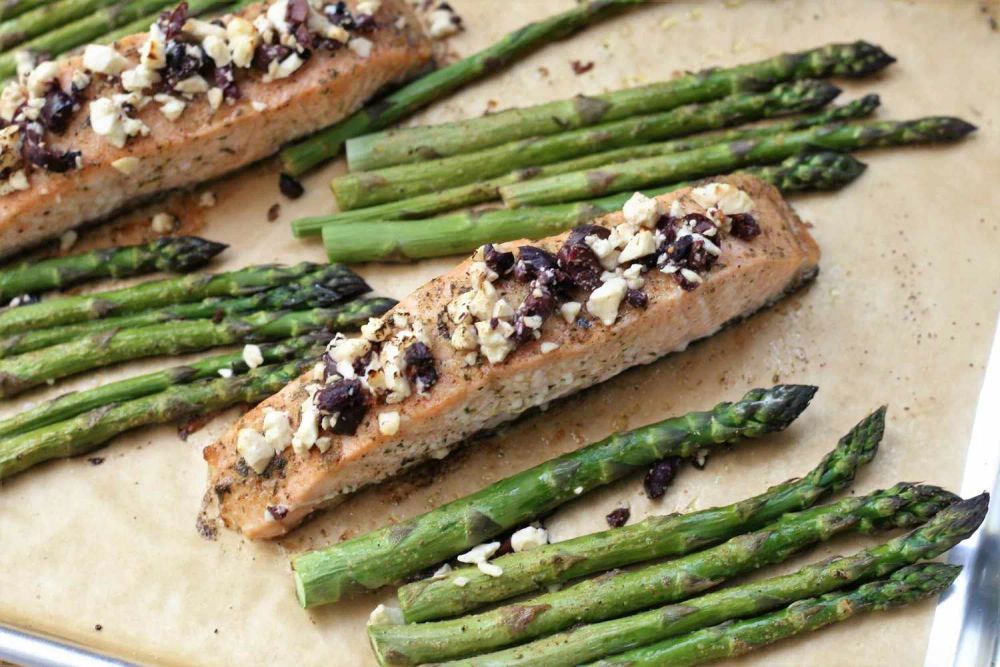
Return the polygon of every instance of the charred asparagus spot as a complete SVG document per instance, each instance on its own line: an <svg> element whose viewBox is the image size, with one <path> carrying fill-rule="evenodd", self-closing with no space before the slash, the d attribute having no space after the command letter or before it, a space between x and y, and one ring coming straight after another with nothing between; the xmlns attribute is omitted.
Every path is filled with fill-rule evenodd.
<svg viewBox="0 0 1000 667"><path fill-rule="evenodd" d="M422 580L402 587L397 591L401 608L407 622L422 622L457 616L488 604L589 575L660 558L678 557L713 545L740 534L759 529L787 513L806 510L822 498L845 487L853 480L858 469L874 459L884 432L885 410L883 406L858 423L816 467L802 478L773 487L762 494L730 505L684 514L652 517L630 526L595 533L498 558L492 561L504 571L503 577L489 577L475 568L459 568L442 577ZM458 576L466 580L464 587L454 585Z"/></svg>
<svg viewBox="0 0 1000 667"><path fill-rule="evenodd" d="M631 571L613 571L562 590L460 619L402 626L372 626L368 631L377 655L384 657L384 664L417 664L476 655L542 637L538 642L474 659L485 664L543 664L536 660L543 655L547 664L574 665L606 654L623 635L606 631L600 632L601 641L592 641L599 631L611 627L628 614L657 605L685 600L736 576L782 561L805 548L847 531L867 532L888 527L913 527L956 506L957 496L936 487L903 483L862 497L847 499L787 515L757 531L739 535L715 547L674 560ZM658 623L666 617L658 610L646 614ZM761 603L776 605L782 602L777 593ZM554 634L583 622L595 625L576 627L571 633ZM945 550L955 543L946 539ZM728 595L732 589L726 589L717 595ZM615 618L605 626L598 622ZM837 580L834 588L846 583Z"/></svg>
<svg viewBox="0 0 1000 667"><path fill-rule="evenodd" d="M405 522L369 533L327 548L298 555L292 561L299 600L305 608L333 602L353 592L376 589L452 557L509 528L522 525L592 489L636 471L665 456L693 456L702 448L759 436L786 428L807 406L817 388L803 385L780 385L772 388L751 390L737 403L722 403L707 412L694 412L614 436L490 485L484 489Z"/></svg>
<svg viewBox="0 0 1000 667"><path fill-rule="evenodd" d="M193 237L168 237L139 245L106 249L40 261L0 270L0 303L25 293L37 293L64 288L83 282L103 278L118 278L160 271L185 273L201 267L225 249L227 245Z"/></svg>
<svg viewBox="0 0 1000 667"><path fill-rule="evenodd" d="M629 192L574 203L522 208L464 212L423 220L416 224L406 221L385 221L327 225L322 231L329 260L349 263L376 261L402 261L470 252L487 243L550 236L610 213L618 212L633 193ZM756 176L775 185L786 194L843 187L862 174L866 165L849 155L832 152L820 152L790 157L777 165L747 168L738 172ZM691 184L682 182L642 191L646 196L657 196Z"/></svg>
<svg viewBox="0 0 1000 667"><path fill-rule="evenodd" d="M483 150L436 160L386 168L374 171L347 173L332 180L331 187L342 211L394 201L503 175L519 168L540 166L601 151L646 143L766 118L817 109L831 101L841 91L835 86L825 81L805 80L780 85L765 93L736 95L713 102L689 105L656 114L642 115L596 126L544 137L535 137Z"/></svg>
<svg viewBox="0 0 1000 667"><path fill-rule="evenodd" d="M9 397L43 383L119 362L161 355L169 355L202 350L224 345L278 340L324 330L332 331L356 329L373 317L380 316L395 304L394 300L382 298L361 298L338 306L298 311L261 312L224 318L217 323L211 320L195 320L172 322L137 328L98 333L51 347L0 360L0 396Z"/></svg>
<svg viewBox="0 0 1000 667"><path fill-rule="evenodd" d="M640 0L588 0L567 11L528 25L508 34L491 46L445 67L434 71L309 138L285 149L280 155L285 171L293 176L299 176L321 163L337 156L348 139L386 128L467 83L491 74L539 46L571 34L619 9L638 4Z"/></svg>
<svg viewBox="0 0 1000 667"><path fill-rule="evenodd" d="M143 426L173 422L223 409L241 403L256 403L276 392L315 363L324 350L321 346L309 348L303 356L285 364L258 367L246 374L225 378L199 380L192 383L173 386L144 397L108 404L64 421L57 422L0 441L0 480L51 459L80 455L93 450L120 433Z"/></svg>
<svg viewBox="0 0 1000 667"><path fill-rule="evenodd" d="M525 108L514 109L463 121L391 131L358 138L348 143L349 160L354 170L364 163L368 170L378 165L400 164L425 159L427 155L442 157L471 152L534 136L543 136L638 115L668 110L686 104L711 101L735 94L766 90L785 81L836 76L860 77L875 73L896 60L877 46L862 41L831 45L801 52L783 54L757 62L729 68L716 68L641 87L621 90L592 97L578 96L574 98ZM364 160L363 156L373 156L372 160Z"/></svg>
<svg viewBox="0 0 1000 667"><path fill-rule="evenodd" d="M369 221L402 220L425 218L436 213L453 210L498 199L500 186L531 179L597 167L626 160L678 152L725 142L771 135L840 121L860 118L871 114L880 103L877 95L867 95L844 105L834 107L812 114L776 121L764 127L741 128L711 132L669 141L632 146L593 154L547 165L527 167L497 178L447 189L394 202L323 216L298 219L292 223L293 234L299 238L319 234L327 224Z"/></svg>

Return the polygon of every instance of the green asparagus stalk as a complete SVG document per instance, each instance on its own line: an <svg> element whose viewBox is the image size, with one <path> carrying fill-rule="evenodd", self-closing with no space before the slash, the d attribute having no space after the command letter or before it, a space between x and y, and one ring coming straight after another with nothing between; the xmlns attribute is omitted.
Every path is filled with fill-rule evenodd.
<svg viewBox="0 0 1000 667"><path fill-rule="evenodd" d="M0 0L0 20L7 20L41 6L47 4L51 0Z"/></svg>
<svg viewBox="0 0 1000 667"><path fill-rule="evenodd" d="M143 426L166 423L220 410L241 403L256 403L279 390L315 363L325 349L320 345L310 349L306 355L287 363L259 367L244 375L200 381L170 387L160 392L125 402L109 404L78 416L0 441L0 480L48 460L75 456L91 451L123 432Z"/></svg>
<svg viewBox="0 0 1000 667"><path fill-rule="evenodd" d="M723 130L667 141L611 150L552 164L522 169L506 175L479 183L474 183L384 204L327 215L299 219L292 222L293 234L299 238L319 234L326 225L352 222L414 219L499 199L498 187L520 181L601 166L627 160L689 150L719 143L776 134L844 120L857 119L871 114L880 104L878 95L867 95L844 105L833 107L814 114L776 121L764 126Z"/></svg>
<svg viewBox="0 0 1000 667"><path fill-rule="evenodd" d="M348 142L348 158L352 168L372 168L466 153L534 136L542 136L638 115L664 111L686 104L711 101L739 93L764 90L784 81L835 76L861 77L879 71L896 60L880 48L862 41L846 44L834 44L797 53L784 54L754 63L728 68L713 69L646 86L621 90L594 96L582 96L450 123L395 130L361 137Z"/></svg>
<svg viewBox="0 0 1000 667"><path fill-rule="evenodd" d="M0 361L0 397L10 397L43 383L120 362L161 355L170 355L203 350L218 346L284 339L322 330L333 331L356 328L372 317L381 315L395 304L394 300L382 298L361 298L338 306L300 311L259 312L242 317L233 316L217 322L210 320L195 320L171 322L134 329L116 330L94 334L83 338Z"/></svg>
<svg viewBox="0 0 1000 667"><path fill-rule="evenodd" d="M292 561L298 598L305 608L333 602L353 592L376 589L452 557L466 549L563 504L585 492L615 480L667 456L691 456L703 448L759 436L784 429L804 410L817 388L803 385L781 385L768 389L752 389L738 403L721 403L708 412L693 412L610 437L497 482L480 491L393 526L389 526L323 549L298 555Z"/></svg>
<svg viewBox="0 0 1000 667"><path fill-rule="evenodd" d="M599 532L525 551L502 556L491 561L503 570L503 576L491 577L473 567L456 568L445 576L433 577L402 586L398 591L400 606L407 623L418 623L457 616L489 603L503 600L548 586L641 562L684 555L749 531L757 530L787 513L807 510L823 497L843 488L852 481L858 469L874 458L884 431L885 407L877 410L856 425L819 464L802 479L789 481L769 489L763 494L729 505L689 513L652 517L636 524ZM465 580L461 588L454 583L460 577Z"/></svg>
<svg viewBox="0 0 1000 667"><path fill-rule="evenodd" d="M848 556L834 558L808 565L794 573L731 587L644 612L576 628L518 647L448 664L453 666L473 664L483 667L490 665L574 665L738 618L753 617L807 597L823 594L856 583L883 577L903 567L940 555L971 535L983 521L988 507L989 495L984 494L941 510L926 524L910 533Z"/></svg>
<svg viewBox="0 0 1000 667"><path fill-rule="evenodd" d="M172 4L166 0L129 0L96 11L85 17L66 24L21 44L19 49L54 56L90 42L118 27ZM9 51L0 55L0 80L14 76L16 72L16 60L14 51Z"/></svg>
<svg viewBox="0 0 1000 667"><path fill-rule="evenodd" d="M645 187L655 184L728 171L742 166L775 162L806 150L848 150L922 143L955 141L976 130L975 126L954 117L928 117L911 121L871 121L818 127L777 136L739 141L658 157L641 159L609 165L598 170L580 171L501 187L500 192L506 204L511 207L560 203Z"/></svg>
<svg viewBox="0 0 1000 667"><path fill-rule="evenodd" d="M141 327L175 321L223 317L254 312L299 310L318 307L328 307L370 291L370 287L358 276L342 265L333 264L320 267L316 271L290 283L248 296L227 299L211 298L200 302L179 304L118 316L14 334L0 339L0 358L21 354L100 333Z"/></svg>
<svg viewBox="0 0 1000 667"><path fill-rule="evenodd" d="M849 592L838 592L796 602L784 609L759 617L705 629L680 637L630 651L595 663L594 667L628 666L633 667L658 667L662 665L685 667L745 654L783 639L813 631L867 612L883 611L939 595L949 587L961 572L962 567L931 562L901 569L887 579L874 581Z"/></svg>
<svg viewBox="0 0 1000 667"><path fill-rule="evenodd" d="M5 51L27 40L52 30L107 6L114 4L117 0L56 0L48 4L0 23L0 51Z"/></svg>
<svg viewBox="0 0 1000 667"><path fill-rule="evenodd" d="M646 143L781 115L817 109L829 103L841 90L826 81L804 80L780 85L765 93L733 95L714 102L688 105L660 113L638 116L545 137L534 137L479 151L431 161L396 166L370 171L347 173L332 180L331 187L341 210L349 210L413 197L418 195L479 181L504 174L521 167L535 167L601 151Z"/></svg>
<svg viewBox="0 0 1000 667"><path fill-rule="evenodd" d="M217 274L192 274L163 280L147 282L134 286L111 291L52 299L26 306L0 311L0 336L123 314L179 303L198 301L211 297L240 296L250 294L294 281L314 272L321 266L315 263L303 262L290 267L274 265L251 266L240 270Z"/></svg>
<svg viewBox="0 0 1000 667"><path fill-rule="evenodd" d="M195 381L220 377L220 373L239 375L249 371L241 352L233 352L206 358L192 363L125 379L86 390L68 393L18 413L0 422L0 440L69 419L94 409L131 400L159 392L178 385L187 384ZM329 341L330 335L322 333L314 333L277 343L260 345L264 364L273 364L288 361L304 355L306 351L315 346Z"/></svg>
<svg viewBox="0 0 1000 667"><path fill-rule="evenodd" d="M330 224L323 229L323 240L330 261L353 263L376 261L403 261L470 252L486 243L494 243L524 238L541 238L552 235L606 214L619 211L632 192L572 203L510 209L468 211L418 221L361 222L350 224ZM864 164L847 154L821 152L811 154L792 156L778 165L748 168L740 171L776 185L784 193L833 189L841 187L858 177L866 169ZM688 181L644 191L647 196L656 196L686 186Z"/></svg>
<svg viewBox="0 0 1000 667"><path fill-rule="evenodd" d="M147 33L151 25L157 21L160 11L154 11L101 36L95 43L109 44L134 34ZM240 6L244 6L250 2L243 2L230 5L231 0L188 0L188 17L196 17L221 7L229 11L235 11Z"/></svg>
<svg viewBox="0 0 1000 667"><path fill-rule="evenodd" d="M913 528L960 499L936 487L900 483L892 488L786 515L759 530L732 538L720 545L667 562L628 572L615 571L562 590L459 619L401 626L379 624L368 629L371 644L381 664L412 665L480 654L555 633L581 622L589 623L621 617L637 610L689 598L727 580L768 565L782 562L805 548L849 530L864 533L891 527ZM558 664L574 665L594 657L585 652L588 642L557 642L563 652L573 652L571 661L558 653L524 650L519 655L531 656L531 664L541 664L535 659L541 654ZM512 664L518 661L511 650L501 656L486 657L489 664Z"/></svg>
<svg viewBox="0 0 1000 667"><path fill-rule="evenodd" d="M24 264L10 269L0 269L0 303L25 293L35 293L64 288L81 282L108 277L117 278L159 271L186 273L202 266L225 249L227 245L193 237L167 237L140 245L111 248Z"/></svg>
<svg viewBox="0 0 1000 667"><path fill-rule="evenodd" d="M637 4L641 0L588 0L567 11L528 25L508 34L489 47L417 79L381 100L376 101L344 120L282 151L281 160L285 171L295 176L303 174L317 165L338 155L348 139L387 127L468 83L492 74L540 46L574 33L615 10Z"/></svg>

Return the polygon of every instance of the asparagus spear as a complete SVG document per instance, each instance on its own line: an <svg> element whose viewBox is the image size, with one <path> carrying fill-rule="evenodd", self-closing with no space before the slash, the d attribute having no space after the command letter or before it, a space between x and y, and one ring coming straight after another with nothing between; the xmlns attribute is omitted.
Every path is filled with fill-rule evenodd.
<svg viewBox="0 0 1000 667"><path fill-rule="evenodd" d="M316 362L324 350L323 345L312 347L305 356L284 364L259 367L244 375L200 381L170 387L158 393L120 403L109 404L73 418L0 441L0 480L50 459L74 456L91 451L122 432L143 426L165 423L219 410L241 403L255 403L276 392Z"/></svg>
<svg viewBox="0 0 1000 667"><path fill-rule="evenodd" d="M351 263L374 261L401 261L469 252L488 242L499 242L525 238L543 238L609 213L620 211L631 192L579 202L524 208L469 211L418 221L361 222L350 224L331 224L323 228L323 240L330 260ZM779 165L747 168L741 171L758 177L777 186L785 193L834 189L845 185L859 176L866 166L848 154L821 152L789 157ZM647 196L655 196L686 186L687 181L644 191Z"/></svg>
<svg viewBox="0 0 1000 667"><path fill-rule="evenodd" d="M382 220L402 220L425 217L438 212L453 210L498 199L500 186L525 180L596 167L626 160L688 150L728 141L766 136L838 121L855 119L871 114L879 104L878 95L867 95L844 105L833 107L814 114L777 121L765 126L716 131L669 141L616 149L539 167L531 167L479 183L474 183L384 204L328 215L297 219L292 224L293 234L299 238L319 234L326 224Z"/></svg>
<svg viewBox="0 0 1000 667"><path fill-rule="evenodd" d="M23 293L34 293L63 288L85 281L107 277L117 278L158 271L167 271L183 273L199 268L225 249L227 245L193 237L166 237L141 245L111 248L24 264L10 269L0 269L0 303Z"/></svg>
<svg viewBox="0 0 1000 667"><path fill-rule="evenodd" d="M57 0L45 6L37 8L0 23L0 51L5 51L27 40L42 34L114 3L118 0Z"/></svg>
<svg viewBox="0 0 1000 667"><path fill-rule="evenodd" d="M6 20L22 14L35 8L43 6L51 0L0 0L0 20Z"/></svg>
<svg viewBox="0 0 1000 667"><path fill-rule="evenodd" d="M173 305L130 314L20 333L0 339L0 358L21 354L103 332L141 327L175 321L210 318L214 319L251 312L299 310L316 307L327 307L370 291L370 287L358 276L342 265L335 264L324 266L300 279L273 289L248 296L225 299L211 298L199 302Z"/></svg>
<svg viewBox="0 0 1000 667"><path fill-rule="evenodd" d="M91 41L119 27L160 9L171 3L166 0L127 0L129 1L99 9L88 16L69 23L21 44L19 49L54 56ZM15 52L11 51L0 54L0 80L12 77L16 72L16 63Z"/></svg>
<svg viewBox="0 0 1000 667"><path fill-rule="evenodd" d="M71 418L94 409L138 398L166 390L172 387L200 380L220 377L219 371L231 371L237 375L247 372L248 368L240 351L210 357L188 364L129 378L83 391L71 392L18 413L0 422L0 441L8 437L21 434ZM300 357L310 348L329 341L330 335L323 333L313 333L277 343L261 345L260 348L265 364L279 363Z"/></svg>
<svg viewBox="0 0 1000 667"><path fill-rule="evenodd" d="M652 517L636 524L591 534L522 552L505 555L490 561L503 570L502 577L490 577L474 567L458 568L444 576L421 580L401 587L397 594L406 622L417 623L457 616L488 603L503 600L547 586L640 562L683 555L707 547L745 532L758 529L788 513L807 509L824 496L839 490L852 481L858 468L874 459L884 431L885 408L881 407L857 424L818 465L802 479L790 481L768 489L765 493L733 504L689 513ZM466 581L460 588L454 582L460 577Z"/></svg>
<svg viewBox="0 0 1000 667"><path fill-rule="evenodd" d="M580 171L501 187L500 192L506 204L512 207L566 202L644 187L658 183L723 172L747 165L775 162L805 150L853 150L866 148L958 140L975 130L975 126L954 117L928 117L911 121L873 121L823 126L776 136L727 143L665 156L641 159L609 165L598 170Z"/></svg>
<svg viewBox="0 0 1000 667"><path fill-rule="evenodd" d="M127 36L148 32L151 25L158 19L160 12L156 11L137 19L101 36L96 42L102 44L109 44ZM222 7L230 11L235 11L240 7L251 3L247 2L241 2L228 6L231 0L187 0L188 7L187 16L196 17L215 9Z"/></svg>
<svg viewBox="0 0 1000 667"><path fill-rule="evenodd" d="M826 81L804 80L780 85L764 93L735 95L704 104L693 104L654 114L642 115L545 137L534 137L479 151L416 164L405 164L373 171L348 173L332 180L331 185L340 210L349 210L412 197L501 175L521 167L535 167L596 152L680 136L774 116L817 109L829 103L841 90Z"/></svg>
<svg viewBox="0 0 1000 667"><path fill-rule="evenodd" d="M737 403L721 403L708 412L693 412L610 437L497 482L480 491L393 526L389 526L323 549L298 555L292 561L298 598L305 608L332 602L352 592L375 589L449 558L478 543L574 499L582 493L615 480L667 456L691 456L703 448L759 436L784 429L804 410L817 388L803 385L781 385L768 389L753 389Z"/></svg>
<svg viewBox="0 0 1000 667"><path fill-rule="evenodd" d="M0 335L51 327L181 303L214 297L247 295L294 281L314 272L321 266L310 262L303 262L293 266L259 265L220 274L194 274L157 281L150 281L134 286L111 291L52 299L21 307L0 311Z"/></svg>
<svg viewBox="0 0 1000 667"><path fill-rule="evenodd" d="M712 69L642 87L626 89L595 96L582 96L450 123L395 130L358 138L349 142L348 151L349 161L353 169L364 163L367 168L417 161L432 156L437 158L475 151L529 137L547 135L642 114L664 111L686 104L710 101L741 92L765 90L775 84L790 80L836 76L860 77L879 71L896 60L877 46L859 41L846 44L833 44L801 52L780 55L754 63L728 68Z"/></svg>
<svg viewBox="0 0 1000 667"><path fill-rule="evenodd" d="M828 625L846 620L864 612L881 611L905 605L943 593L959 575L962 567L931 562L901 569L887 579L867 583L852 591L831 593L815 598L798 601L783 610L748 620L717 626L617 655L595 664L604 667L616 665L635 667L670 665L674 667L684 667L745 654L780 640L822 628Z"/></svg>
<svg viewBox="0 0 1000 667"><path fill-rule="evenodd" d="M538 47L574 33L615 10L637 4L641 0L587 0L574 8L511 32L489 47L421 77L382 99L374 102L349 117L282 151L280 155L285 172L297 176L338 155L346 140L387 127L466 84L491 74Z"/></svg>
<svg viewBox="0 0 1000 667"><path fill-rule="evenodd" d="M394 300L382 298L361 298L338 306L300 311L259 312L244 317L234 316L215 322L211 320L195 320L171 322L134 329L101 332L72 341L0 361L0 397L9 397L41 384L89 370L125 361L161 355L169 355L202 350L225 345L283 339L321 330L337 330L357 328L371 317L381 315L395 304Z"/></svg>
<svg viewBox="0 0 1000 667"><path fill-rule="evenodd" d="M739 618L753 617L807 597L823 594L857 583L883 577L901 568L940 555L974 533L982 522L988 509L989 494L982 494L942 510L926 524L910 533L856 553L810 564L793 573L731 587L644 612L576 628L518 647L451 664L507 665L575 665Z"/></svg>
<svg viewBox="0 0 1000 667"><path fill-rule="evenodd" d="M382 664L411 665L479 654L558 632L580 622L593 622L618 617L654 605L683 600L734 577L770 564L782 562L801 550L849 530L863 532L892 527L914 527L959 500L956 496L936 487L900 483L889 489L789 514L755 532L736 536L717 546L674 560L628 572L614 571L563 590L458 619L402 626L386 625L372 626L369 631L372 647ZM585 653L588 643L574 641L562 651L574 653L569 662L557 652L544 652L546 660L572 665L595 656ZM499 656L485 658L492 664L511 664L517 661L512 652L505 652L502 662ZM521 654L536 658L541 652L528 649Z"/></svg>

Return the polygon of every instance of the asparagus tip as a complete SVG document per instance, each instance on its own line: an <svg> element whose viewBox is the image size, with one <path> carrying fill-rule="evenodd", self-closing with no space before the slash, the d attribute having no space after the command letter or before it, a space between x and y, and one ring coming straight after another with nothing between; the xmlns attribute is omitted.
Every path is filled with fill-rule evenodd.
<svg viewBox="0 0 1000 667"><path fill-rule="evenodd" d="M158 240L157 245L164 253L165 268L171 271L181 273L188 272L205 264L210 260L228 248L227 244L211 241L197 237L165 237Z"/></svg>
<svg viewBox="0 0 1000 667"><path fill-rule="evenodd" d="M867 76L883 69L896 62L896 58L877 45L871 43L864 40L859 40L854 45L857 52L857 59L852 63L853 67L850 73L853 76Z"/></svg>
<svg viewBox="0 0 1000 667"><path fill-rule="evenodd" d="M754 421L766 425L768 431L781 431L788 427L808 406L814 395L818 391L818 387L810 385L801 385L783 384L764 390L756 389L747 393L742 400L749 409L750 416Z"/></svg>

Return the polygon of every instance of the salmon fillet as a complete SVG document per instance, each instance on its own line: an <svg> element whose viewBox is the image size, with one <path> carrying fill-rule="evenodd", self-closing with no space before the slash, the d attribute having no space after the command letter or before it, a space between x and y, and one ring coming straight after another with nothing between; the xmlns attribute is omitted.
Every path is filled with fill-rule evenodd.
<svg viewBox="0 0 1000 667"><path fill-rule="evenodd" d="M323 454L314 446L303 457L288 449L281 451L260 475L249 469L237 450L237 438L244 429L262 430L265 412L282 411L290 416L292 429L299 427L300 407L308 398L307 386L317 381L316 374L306 374L241 418L222 438L204 450L224 524L252 538L272 538L288 532L315 510L333 505L358 488L383 480L418 462L442 457L468 436L512 419L527 410L604 381L633 366L650 363L772 303L816 274L819 249L802 222L772 186L750 177L737 175L712 181L738 188L750 196L760 234L748 241L729 234L717 241L722 255L703 275L699 285L685 290L677 277L654 269L645 274L646 307L622 305L615 322L609 326L583 308L577 316L561 317L558 310L541 325L540 338L525 342L496 365L482 360L468 366L466 354L454 348L445 323L448 303L470 286L470 260L413 292L384 317L388 323L398 314L427 331L439 378L427 393L415 393L394 405L378 405L364 416L354 435L332 436L332 444ZM497 292L511 304L521 303L531 285L503 277L496 284ZM657 198L662 211L670 210L673 202L693 208L691 187ZM389 436L379 428L378 413L390 409L399 413L398 431ZM568 238L567 233L530 244L555 253ZM623 214L615 213L593 223L610 229L623 222ZM525 246L523 241L502 246L506 250Z"/></svg>
<svg viewBox="0 0 1000 667"><path fill-rule="evenodd" d="M117 148L89 128L88 105L92 100L122 92L115 78L95 77L83 92L83 102L63 135L45 137L56 151L81 151L82 167L59 174L35 168L30 175L30 188L0 197L0 256L57 236L88 221L102 219L130 203L166 190L190 186L223 175L275 153L281 145L335 123L361 108L376 92L390 84L410 78L428 65L432 57L431 44L403 0L385 0L374 16L377 27L363 35L372 45L366 58L347 46L332 52L318 48L292 76L264 83L262 72L241 68L237 81L242 96L233 106L225 103L213 112L204 94L190 100L181 116L172 122L151 102L134 115L150 128L148 136L133 136L123 148ZM146 35L133 35L117 42L117 51L135 66ZM73 72L82 70L82 56L60 62L58 81L69 91ZM250 21L267 8L259 3L238 14ZM117 159L135 157L128 174L112 166Z"/></svg>

